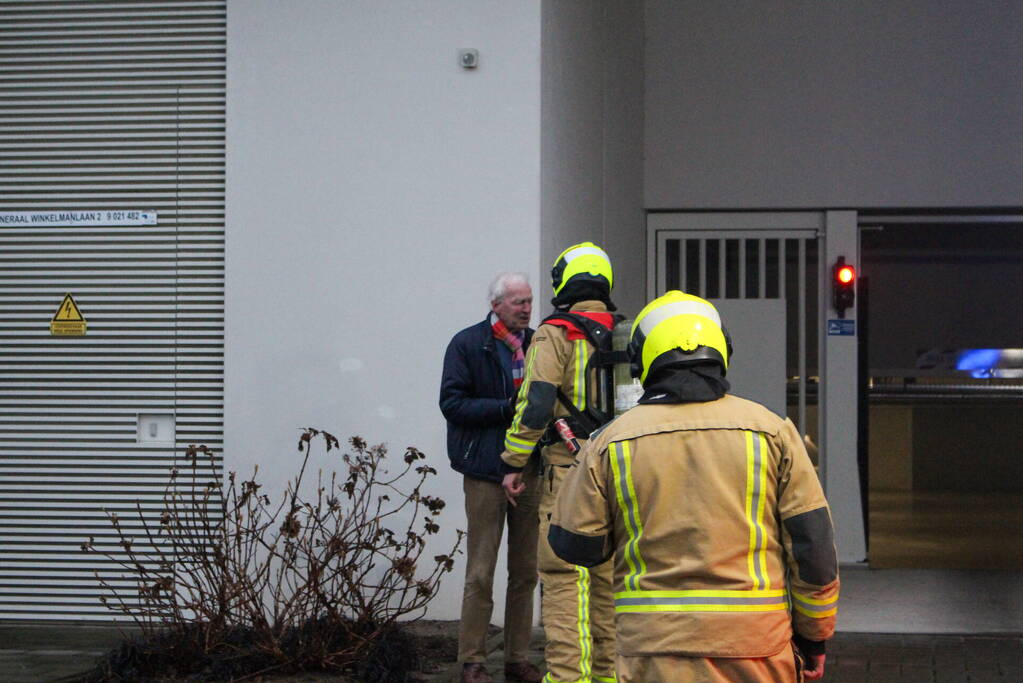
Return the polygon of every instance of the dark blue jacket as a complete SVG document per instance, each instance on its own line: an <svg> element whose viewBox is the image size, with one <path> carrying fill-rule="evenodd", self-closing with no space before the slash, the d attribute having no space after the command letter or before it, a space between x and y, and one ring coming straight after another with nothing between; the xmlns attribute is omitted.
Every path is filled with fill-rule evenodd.
<svg viewBox="0 0 1023 683"><path fill-rule="evenodd" d="M439 404L447 423L448 454L453 468L458 472L480 479L500 482L505 474L514 470L506 466L500 457L504 447L504 436L514 414L511 400L516 394L511 374L510 354L493 335L489 319L458 332L449 343L445 354ZM528 346L534 330L526 329L524 351Z"/></svg>

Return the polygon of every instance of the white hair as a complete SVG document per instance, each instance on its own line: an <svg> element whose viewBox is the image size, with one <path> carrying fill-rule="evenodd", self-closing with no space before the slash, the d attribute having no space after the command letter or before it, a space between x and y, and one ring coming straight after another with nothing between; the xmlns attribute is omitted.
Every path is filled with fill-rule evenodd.
<svg viewBox="0 0 1023 683"><path fill-rule="evenodd" d="M525 273L519 272L500 272L494 279L489 286L487 292L488 302L492 304L502 300L510 286L518 284L522 284L529 285L528 277Z"/></svg>

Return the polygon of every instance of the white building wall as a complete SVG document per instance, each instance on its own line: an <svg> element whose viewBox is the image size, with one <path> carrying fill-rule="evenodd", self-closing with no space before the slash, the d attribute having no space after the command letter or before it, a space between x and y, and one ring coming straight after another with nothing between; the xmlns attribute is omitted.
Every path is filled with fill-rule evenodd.
<svg viewBox="0 0 1023 683"><path fill-rule="evenodd" d="M1023 201L1023 45L1023 3L998 0L958 1L870 0L855 2L806 2L801 0L725 3L700 0L646 0L646 207L653 209L704 208L823 208L1019 206Z"/></svg>
<svg viewBox="0 0 1023 683"><path fill-rule="evenodd" d="M604 21L601 3L584 0L547 0L543 5L542 72L542 220L541 251L546 275L560 252L570 245L590 240L604 247L606 233L603 218L604 189L603 185L604 167L603 142L604 134ZM543 298L543 310L549 311L552 294L548 276Z"/></svg>
<svg viewBox="0 0 1023 683"><path fill-rule="evenodd" d="M543 3L542 205L541 264L545 278L555 257L570 244L592 240L606 249L612 260L616 276L612 297L622 313L634 316L645 303L645 213L643 209L643 4L641 0L548 0ZM541 299L545 310L549 310L550 288L546 278Z"/></svg>
<svg viewBox="0 0 1023 683"><path fill-rule="evenodd" d="M307 1L231 0L228 15L228 68L225 460L227 469L245 472L258 462L262 480L279 482L295 472L299 461L295 446L299 428L317 425L344 439L357 433L372 443L387 442L397 461L406 445L418 446L440 472L430 489L448 501L435 551L442 551L465 521L460 477L449 469L445 451L445 426L437 402L443 352L453 332L484 318L486 284L501 269L525 270L539 283L540 246L540 0L491 1ZM464 556L429 610L432 618L458 618ZM456 62L461 47L478 48L481 66L465 71ZM504 571L497 571L495 621L502 619Z"/></svg>
<svg viewBox="0 0 1023 683"><path fill-rule="evenodd" d="M613 0L606 3L605 20L605 110L607 114L604 139L604 219L606 227L606 246L615 259L616 284L614 300L623 316L635 317L646 303L646 214L643 203L644 171L644 57L645 35L642 0Z"/></svg>

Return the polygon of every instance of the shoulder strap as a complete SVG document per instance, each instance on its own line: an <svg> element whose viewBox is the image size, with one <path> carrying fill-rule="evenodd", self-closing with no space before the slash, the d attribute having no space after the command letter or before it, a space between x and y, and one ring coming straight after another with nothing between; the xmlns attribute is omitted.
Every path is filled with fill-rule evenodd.
<svg viewBox="0 0 1023 683"><path fill-rule="evenodd" d="M569 422L572 429L578 438L588 438L591 433L602 424L597 419L588 412L580 411L562 391L560 387L557 390L557 397L569 412L572 419Z"/></svg>
<svg viewBox="0 0 1023 683"><path fill-rule="evenodd" d="M611 332L616 321L613 315L609 313L565 312L557 312L544 319L541 324L550 324L566 328L569 332L569 338L584 338L592 344L596 350L610 349L611 340Z"/></svg>
<svg viewBox="0 0 1023 683"><path fill-rule="evenodd" d="M627 359L627 354L623 351L612 351L612 331L616 323L625 318L621 316L602 312L557 312L544 319L542 323L563 327L567 330L569 339L585 339L595 348L586 365L587 396L592 396L594 389L590 384L590 375L593 368L602 368L609 384L603 391L613 392L610 373L613 365ZM608 421L609 416L589 406L585 411L578 409L559 387L557 391L557 397L570 414L569 424L579 438L588 438L590 433Z"/></svg>
<svg viewBox="0 0 1023 683"><path fill-rule="evenodd" d="M625 350L615 351L611 349L612 337L612 330L617 323L625 319L623 315L607 313L593 313L589 315L585 312L560 312L555 313L543 320L541 324L547 323L563 327L569 330L569 339L586 338L594 347L594 352L590 360L590 364L601 367L605 367L629 361ZM593 319L590 315L606 317L609 327L599 320Z"/></svg>

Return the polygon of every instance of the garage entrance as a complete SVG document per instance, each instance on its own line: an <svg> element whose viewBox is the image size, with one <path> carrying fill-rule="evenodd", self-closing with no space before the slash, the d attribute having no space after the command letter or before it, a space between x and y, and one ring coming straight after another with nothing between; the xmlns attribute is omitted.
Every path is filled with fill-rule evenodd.
<svg viewBox="0 0 1023 683"><path fill-rule="evenodd" d="M1002 214L890 213L883 215L861 214L862 272L868 289L860 299L860 317L870 319L865 363L869 369L869 471L870 565L876 568L977 569L1023 569L1023 511L1018 504L1023 490L1023 463L1018 456L1023 430L1023 305L1014 293L1023 282L1023 216Z"/></svg>

